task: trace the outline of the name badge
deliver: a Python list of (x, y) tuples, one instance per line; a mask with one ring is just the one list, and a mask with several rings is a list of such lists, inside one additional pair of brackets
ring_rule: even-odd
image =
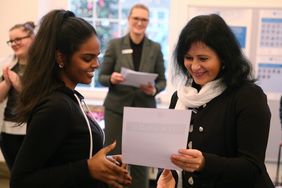
[(122, 52), (122, 54), (132, 54), (133, 52), (133, 50), (131, 49), (123, 49)]

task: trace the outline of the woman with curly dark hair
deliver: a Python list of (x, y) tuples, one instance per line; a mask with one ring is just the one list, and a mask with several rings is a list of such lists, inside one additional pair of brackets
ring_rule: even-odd
[(170, 108), (192, 110), (190, 126), (187, 148), (179, 148), (178, 153), (171, 154), (171, 161), (182, 170), (177, 171), (163, 170), (158, 181), (158, 188), (171, 187), (190, 188), (194, 187), (201, 188), (274, 188), (264, 163), (269, 131), (271, 114), (267, 102), (267, 98), (262, 89), (254, 83), (251, 73), (251, 66), (249, 62), (244, 56), (234, 35), (223, 19), (218, 15), (203, 15), (192, 18), (182, 30), (174, 53), (175, 61), (175, 78), (184, 78), (171, 99)]

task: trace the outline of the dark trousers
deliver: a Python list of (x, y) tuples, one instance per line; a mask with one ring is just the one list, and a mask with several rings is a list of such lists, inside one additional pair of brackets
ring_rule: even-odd
[[(105, 110), (104, 116), (105, 124), (105, 145), (109, 145), (110, 144), (115, 140), (117, 141), (117, 144), (115, 149), (111, 152), (109, 153), (112, 155), (117, 154), (121, 154), (122, 134), (122, 128), (123, 114), (119, 114), (106, 109)], [(129, 170), (132, 177), (132, 184), (127, 188), (148, 188), (149, 186), (148, 168), (143, 166), (133, 165), (129, 165)]]
[(4, 157), (6, 163), (10, 171), (11, 171), (12, 168), (18, 152), (22, 144), (24, 139), (24, 135), (16, 135), (4, 133), (1, 133), (1, 140), (0, 145), (2, 153)]
[(144, 166), (133, 165), (129, 165), (129, 168), (130, 174), (132, 177), (132, 184), (127, 188), (149, 188), (149, 177), (148, 168)]

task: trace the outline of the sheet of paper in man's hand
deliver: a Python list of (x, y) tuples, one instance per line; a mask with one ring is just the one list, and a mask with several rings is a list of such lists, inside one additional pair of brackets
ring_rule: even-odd
[(188, 138), (188, 134), (191, 112), (190, 110), (161, 109), (150, 108), (144, 108), (124, 107), (122, 139), (122, 154), (123, 162), (127, 164), (132, 164), (159, 168), (174, 169), (180, 170), (181, 169), (171, 162), (170, 157), (173, 153), (177, 154), (179, 148), (186, 148)]
[(146, 85), (149, 83), (151, 83), (153, 86), (155, 83), (155, 79), (157, 78), (158, 74), (154, 73), (140, 72), (136, 71), (123, 67), (121, 69), (121, 73), (125, 79), (125, 81), (119, 84), (123, 85), (127, 85), (136, 87), (140, 87), (140, 85)]

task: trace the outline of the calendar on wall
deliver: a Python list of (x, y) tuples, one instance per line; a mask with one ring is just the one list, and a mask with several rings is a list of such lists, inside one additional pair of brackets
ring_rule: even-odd
[(257, 69), (257, 74), (258, 84), (263, 88), (265, 92), (274, 93), (282, 93), (282, 9), (278, 10), (272, 9), (274, 10), (260, 10), (259, 15), (259, 22), (256, 59)]
[(282, 93), (282, 63), (278, 64), (272, 64), (268, 62), (266, 63), (259, 63), (258, 66), (258, 72), (257, 76), (258, 80), (258, 84), (263, 88), (265, 92), (280, 93)]
[(282, 55), (282, 10), (261, 10), (260, 12), (260, 16), (259, 21), (260, 19), (259, 26), (259, 35), (258, 46), (257, 44), (258, 50), (257, 55), (261, 56), (262, 55)]
[(282, 18), (277, 19), (269, 18), (262, 18), (261, 34), (260, 39), (260, 47), (267, 47), (272, 48), (270, 47), (278, 48), (282, 48)]

